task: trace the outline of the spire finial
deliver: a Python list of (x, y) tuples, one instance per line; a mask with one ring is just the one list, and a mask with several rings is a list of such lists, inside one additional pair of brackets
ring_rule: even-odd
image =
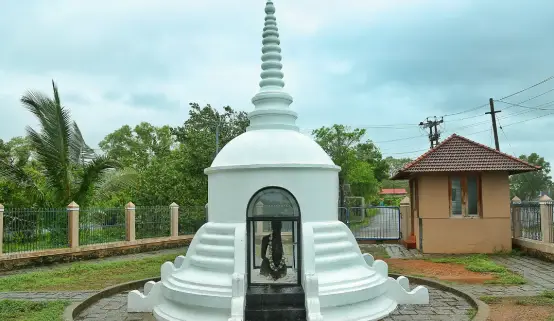
[(282, 60), (278, 28), (275, 13), (275, 7), (272, 0), (267, 0), (265, 8), (265, 22), (263, 30), (261, 65), (262, 71), (260, 75), (261, 79), (259, 83), (259, 92), (251, 99), (256, 109), (249, 114), (250, 124), (249, 130), (256, 129), (286, 129), (299, 130), (295, 123), (297, 116), (289, 107), (293, 100), (289, 94), (283, 91), (285, 84), (283, 79), (285, 74), (282, 71)]

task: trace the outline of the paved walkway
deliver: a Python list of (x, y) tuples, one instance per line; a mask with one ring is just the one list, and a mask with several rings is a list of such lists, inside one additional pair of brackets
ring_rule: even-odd
[[(430, 305), (413, 305), (401, 306), (388, 317), (382, 320), (385, 321), (440, 320), (459, 321), (464, 321), (469, 320), (468, 311), (472, 309), (469, 303), (464, 299), (456, 296), (450, 293), (430, 288)], [(155, 320), (150, 313), (128, 313), (126, 309), (126, 302), (127, 292), (107, 298), (101, 300), (82, 312), (75, 320), (80, 321), (104, 320), (117, 321), (153, 321)]]
[(415, 259), (419, 259), (423, 258), (423, 256), (418, 250), (414, 249), (407, 249), (403, 246), (398, 244), (381, 244), (375, 246), (380, 246), (384, 247), (386, 251), (391, 258), (396, 258)]
[(400, 215), (398, 209), (392, 208), (376, 208), (379, 212), (373, 217), (372, 217), (368, 226), (352, 229), (354, 235), (358, 238), (387, 239), (400, 239), (400, 230), (399, 219)]
[[(499, 285), (453, 285), (458, 288), (477, 297), (486, 296), (519, 296), (536, 295), (546, 290), (554, 290), (554, 263), (550, 263), (529, 257), (521, 256), (498, 256), (493, 258), (494, 261), (523, 276), (528, 280), (528, 284), (511, 286)], [(401, 306), (383, 321), (439, 320), (468, 320), (467, 311), (471, 308), (466, 301), (451, 294), (430, 288), (431, 304), (419, 306)], [(150, 314), (126, 314), (126, 292), (102, 300), (83, 312), (79, 320), (146, 320), (150, 321), (154, 320)], [(54, 300), (69, 300), (74, 302), (81, 301), (93, 294), (96, 291), (83, 291), (77, 292), (0, 292), (0, 299), (26, 299), (35, 301)], [(424, 257), (416, 250), (408, 250), (399, 245), (389, 244), (376, 244), (367, 246), (380, 247), (386, 251), (391, 258), (419, 259)], [(86, 261), (92, 263), (110, 261), (118, 261), (148, 257), (163, 254), (183, 254), (185, 250), (181, 248), (129, 255)], [(45, 270), (51, 270), (53, 266), (48, 266), (14, 271), (8, 274), (24, 273)], [(54, 268), (68, 266), (72, 263), (55, 264)]]

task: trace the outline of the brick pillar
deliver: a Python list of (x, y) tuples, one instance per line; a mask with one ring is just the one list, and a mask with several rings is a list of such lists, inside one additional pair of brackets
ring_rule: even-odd
[(0, 255), (2, 254), (3, 250), (3, 223), (4, 207), (1, 203), (0, 206)]
[(69, 248), (77, 248), (79, 245), (79, 206), (76, 202), (72, 202), (67, 206), (68, 218), (68, 226)]
[(402, 240), (407, 241), (409, 237), (413, 234), (413, 231), (411, 231), (411, 213), (410, 198), (406, 197), (400, 201), (400, 206), (401, 226)]
[(177, 237), (178, 235), (179, 205), (174, 202), (170, 205), (170, 222), (171, 226), (170, 230), (171, 234), (169, 234), (173, 237)]
[(135, 241), (136, 236), (135, 229), (135, 205), (131, 202), (129, 202), (125, 207), (125, 212), (126, 234), (126, 241)]
[[(520, 222), (521, 216), (520, 217), (521, 208), (518, 206), (513, 206), (511, 209), (511, 216), (513, 232), (513, 238), (517, 238), (521, 237), (521, 233), (522, 229), (521, 224), (521, 220)], [(511, 202), (511, 204), (521, 204), (521, 199), (516, 196), (515, 195)]]
[(553, 241), (552, 228), (552, 217), (553, 203), (551, 198), (544, 194), (539, 200), (541, 217), (541, 221), (542, 241), (546, 243)]

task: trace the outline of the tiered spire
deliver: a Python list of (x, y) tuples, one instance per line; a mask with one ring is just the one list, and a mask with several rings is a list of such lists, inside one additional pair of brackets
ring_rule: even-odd
[(261, 81), (259, 82), (260, 90), (251, 100), (256, 109), (249, 113), (250, 126), (247, 130), (262, 129), (286, 129), (299, 130), (295, 123), (298, 114), (293, 111), (289, 107), (293, 100), (291, 95), (283, 91), (285, 84), (283, 80), (284, 76), (281, 60), (282, 60), (279, 36), (275, 14), (275, 8), (272, 1), (268, 0), (265, 9), (265, 26), (263, 30), (262, 64)]

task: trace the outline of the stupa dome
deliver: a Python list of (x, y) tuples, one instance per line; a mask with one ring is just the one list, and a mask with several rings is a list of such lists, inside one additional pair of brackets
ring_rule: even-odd
[(231, 141), (222, 149), (213, 162), (211, 166), (212, 170), (223, 167), (268, 166), (306, 166), (338, 168), (321, 146), (308, 136), (296, 131), (284, 129), (263, 129), (248, 131), (237, 137)]

